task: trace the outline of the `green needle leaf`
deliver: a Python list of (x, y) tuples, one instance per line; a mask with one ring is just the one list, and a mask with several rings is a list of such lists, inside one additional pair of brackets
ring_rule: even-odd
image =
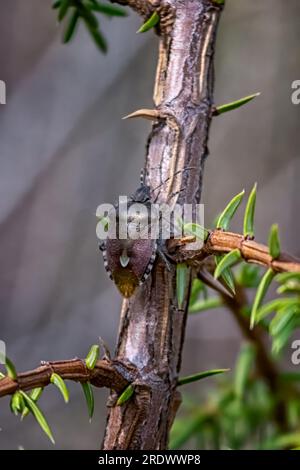
[(276, 291), (279, 294), (291, 293), (294, 294), (300, 294), (300, 283), (298, 282), (291, 281), (283, 285), (279, 286)]
[(214, 275), (215, 279), (217, 279), (221, 276), (224, 271), (225, 270), (231, 267), (240, 261), (242, 258), (241, 254), (239, 249), (236, 249), (232, 251), (223, 256), (222, 258), (216, 267)]
[(242, 348), (236, 364), (235, 382), (234, 386), (236, 395), (240, 400), (244, 395), (245, 389), (254, 360), (255, 356), (255, 348), (252, 344), (248, 343), (242, 346)]
[(94, 411), (94, 396), (92, 388), (90, 383), (88, 382), (83, 382), (85, 383), (81, 383), (85, 397), (87, 405), (89, 417), (91, 421)]
[(224, 373), (229, 371), (231, 369), (217, 369), (213, 370), (210, 370), (199, 373), (181, 378), (178, 381), (178, 386), (184, 385), (203, 379), (212, 376)]
[[(223, 272), (221, 276), (226, 285), (227, 285), (232, 293), (235, 294), (235, 283), (233, 275), (230, 269), (228, 268), (226, 269), (224, 269)], [(221, 261), (225, 255), (216, 255), (215, 258), (216, 265), (218, 265)]]
[(183, 225), (183, 231), (184, 235), (192, 235), (196, 237), (198, 239), (204, 241), (207, 237), (209, 235), (209, 231), (202, 226), (198, 224), (194, 223), (188, 223)]
[(50, 428), (42, 412), (38, 406), (29, 395), (28, 396), (25, 392), (21, 390), (20, 392), (22, 395), (27, 406), (32, 414), (33, 414), (40, 426), (53, 444), (55, 444), (55, 442)]
[(11, 411), (16, 415), (17, 415), (23, 411), (25, 405), (23, 397), (19, 391), (17, 391), (12, 395), (10, 405)]
[(250, 328), (252, 329), (257, 321), (257, 315), (258, 309), (260, 306), (271, 283), (275, 275), (275, 274), (272, 269), (268, 269), (262, 278), (258, 287), (257, 290), (252, 309), (251, 313), (250, 324)]
[(225, 269), (227, 270), (224, 270), (221, 277), (224, 281), (226, 285), (230, 288), (233, 294), (235, 294), (235, 284), (233, 275), (230, 269)]
[(1, 371), (0, 374), (0, 380), (5, 378), (6, 377)]
[(280, 283), (285, 283), (291, 281), (299, 281), (300, 283), (300, 273), (298, 272), (287, 272), (283, 273), (277, 274), (275, 280)]
[(104, 4), (99, 4), (98, 2), (88, 3), (88, 8), (91, 10), (99, 12), (109, 16), (123, 17), (128, 16), (127, 11), (120, 7)]
[(255, 183), (253, 188), (249, 196), (246, 207), (244, 216), (243, 231), (244, 236), (253, 238), (254, 236), (254, 218), (256, 201), (257, 187), (257, 183)]
[(105, 231), (107, 232), (109, 227), (109, 217), (106, 217), (104, 216), (100, 218), (99, 221), (102, 225), (103, 226)]
[(78, 21), (80, 16), (77, 10), (73, 11), (73, 12), (69, 21), (63, 37), (63, 43), (67, 43), (70, 42), (70, 41), (74, 35)]
[(281, 310), (279, 310), (270, 323), (269, 329), (272, 336), (278, 335), (285, 327), (289, 322), (292, 317), (294, 316), (297, 311), (297, 307), (296, 309), (294, 305), (289, 307), (284, 308)]
[(121, 406), (127, 402), (130, 399), (134, 392), (134, 386), (130, 384), (122, 393), (119, 397), (116, 404), (117, 406)]
[(189, 304), (191, 306), (198, 300), (200, 295), (203, 294), (203, 297), (206, 298), (206, 287), (204, 283), (200, 280), (197, 278), (195, 278), (192, 283), (191, 291), (190, 295)]
[(50, 382), (56, 386), (58, 388), (62, 395), (65, 402), (66, 403), (70, 402), (69, 401), (69, 392), (66, 385), (64, 381), (58, 374), (54, 373), (52, 373), (50, 380)]
[(43, 391), (43, 388), (42, 387), (38, 387), (34, 389), (33, 389), (30, 394), (30, 397), (36, 402), (40, 397)]
[(221, 307), (223, 304), (221, 298), (217, 297), (213, 297), (205, 300), (200, 301), (196, 302), (189, 307), (189, 312), (190, 314), (194, 314), (209, 310), (210, 309)]
[[(30, 394), (30, 396), (35, 403), (38, 401), (43, 391), (43, 389), (42, 387), (38, 387), (38, 388), (33, 389)], [(25, 406), (22, 413), (21, 420), (23, 420), (29, 413), (30, 412), (28, 407), (26, 406)]]
[(256, 319), (257, 323), (264, 319), (269, 314), (282, 309), (285, 308), (299, 305), (299, 300), (296, 298), (291, 297), (287, 297), (285, 298), (281, 298), (275, 299), (267, 303), (260, 308), (259, 308), (257, 312)]
[(5, 364), (5, 365), (7, 372), (8, 378), (9, 376), (12, 380), (16, 380), (17, 378), (17, 374), (16, 369), (12, 361), (6, 356), (4, 356), (0, 351), (0, 362)]
[(235, 196), (229, 203), (219, 217), (217, 223), (217, 228), (220, 229), (227, 230), (230, 222), (233, 217), (243, 198), (245, 192), (243, 189), (243, 191)]
[(91, 29), (97, 30), (99, 23), (97, 18), (95, 14), (94, 14), (89, 10), (82, 5), (81, 4), (78, 8), (78, 12), (85, 22), (88, 28)]
[[(65, 17), (70, 6), (70, 4), (69, 0), (61, 0), (60, 2), (58, 16), (58, 21), (61, 22)], [(54, 9), (54, 4), (53, 7)]]
[(181, 309), (183, 305), (184, 300), (189, 281), (189, 269), (186, 264), (182, 263), (178, 263), (176, 269), (176, 281), (177, 297), (178, 305), (179, 309)]
[(236, 101), (232, 102), (219, 106), (215, 108), (215, 115), (219, 115), (224, 113), (238, 108), (244, 105), (260, 95), (259, 91), (258, 93), (253, 94), (242, 98)]
[(269, 236), (269, 240), (268, 242), (270, 255), (271, 255), (273, 259), (275, 259), (279, 257), (280, 253), (280, 243), (279, 239), (278, 226), (277, 224), (273, 224), (271, 227)]
[(106, 53), (108, 49), (107, 43), (106, 40), (102, 34), (98, 30), (87, 25), (89, 32), (96, 45), (101, 51), (101, 52)]
[(11, 360), (7, 357), (6, 356), (6, 361), (5, 363), (7, 371), (8, 376), (12, 379), (15, 380), (17, 379), (17, 374), (16, 369), (14, 365)]
[(160, 19), (160, 18), (157, 12), (155, 10), (154, 12), (148, 20), (141, 26), (137, 32), (138, 33), (144, 33), (148, 31), (154, 27), (159, 23)]
[(293, 333), (294, 331), (299, 325), (297, 318), (296, 319), (294, 315), (293, 316), (289, 318), (289, 320), (281, 329), (280, 334), (277, 334), (274, 338), (272, 346), (272, 352), (276, 355), (280, 353), (282, 349), (286, 344), (290, 337)]
[(87, 368), (91, 370), (94, 369), (94, 368), (99, 357), (99, 349), (100, 351), (99, 345), (93, 345), (90, 350), (87, 356), (85, 361)]

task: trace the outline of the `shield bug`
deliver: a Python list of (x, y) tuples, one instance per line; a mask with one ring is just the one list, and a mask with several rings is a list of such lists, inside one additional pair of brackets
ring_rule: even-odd
[[(105, 268), (109, 275), (116, 285), (121, 294), (126, 298), (131, 297), (138, 286), (142, 284), (148, 277), (154, 264), (157, 252), (157, 240), (151, 237), (151, 205), (150, 188), (142, 183), (125, 205), (116, 205), (116, 211), (112, 214), (115, 218), (115, 232), (118, 237), (111, 237), (109, 231), (106, 240), (99, 246), (103, 254)], [(120, 239), (120, 229), (122, 229), (123, 237)], [(108, 214), (108, 225), (112, 222)]]
[[(126, 298), (131, 297), (139, 286), (145, 281), (151, 272), (156, 259), (157, 253), (163, 259), (168, 269), (171, 269), (163, 241), (159, 238), (159, 234), (153, 237), (153, 224), (159, 224), (158, 215), (155, 211), (155, 205), (152, 204), (151, 194), (166, 182), (166, 180), (152, 191), (145, 183), (142, 175), (140, 186), (128, 200), (124, 205), (116, 205), (112, 215), (115, 219), (114, 232), (117, 236), (111, 236), (108, 228), (108, 235), (105, 241), (100, 244), (99, 247), (103, 254), (104, 264), (106, 270), (122, 295)], [(110, 226), (112, 221), (109, 213), (108, 216), (108, 226)], [(175, 173), (178, 174), (191, 168), (187, 168)], [(120, 238), (120, 228), (122, 228), (123, 236)]]

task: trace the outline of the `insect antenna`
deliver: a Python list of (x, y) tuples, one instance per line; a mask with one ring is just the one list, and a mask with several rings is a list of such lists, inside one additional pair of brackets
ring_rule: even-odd
[[(167, 182), (171, 179), (171, 177), (175, 176), (186, 171), (193, 169), (197, 169), (197, 167), (187, 167), (185, 168), (177, 171), (172, 175), (168, 176), (165, 180), (156, 187), (150, 190), (150, 194), (151, 194), (161, 187)], [(180, 191), (182, 191), (181, 189)]]

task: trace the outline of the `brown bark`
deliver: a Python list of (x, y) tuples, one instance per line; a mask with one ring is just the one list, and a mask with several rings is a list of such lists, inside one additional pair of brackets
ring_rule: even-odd
[[(221, 9), (209, 0), (170, 0), (159, 2), (160, 6), (167, 5), (173, 9), (174, 22), (171, 33), (160, 37), (159, 55), (154, 94), (154, 105), (162, 118), (153, 127), (148, 141), (145, 167), (147, 183), (154, 189), (163, 181), (168, 180), (163, 192), (157, 194), (158, 202), (175, 203), (174, 193), (180, 191), (177, 203), (198, 203), (200, 199), (204, 162), (207, 155), (207, 144), (211, 115), (213, 84), (213, 56), (216, 30)], [(136, 368), (135, 393), (133, 399), (123, 406), (110, 408), (103, 445), (103, 449), (163, 449), (167, 447), (169, 430), (178, 402), (176, 387), (177, 377), (180, 369), (188, 302), (188, 287), (182, 310), (178, 308), (175, 286), (175, 269), (169, 273), (162, 262), (157, 261), (152, 275), (132, 299), (124, 301), (122, 311), (116, 358), (121, 362), (130, 363)], [(193, 171), (181, 173), (177, 171), (187, 167), (193, 167)]]

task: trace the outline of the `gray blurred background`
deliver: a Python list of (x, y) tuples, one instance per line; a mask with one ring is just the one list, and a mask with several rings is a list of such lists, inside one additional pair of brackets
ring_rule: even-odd
[[(119, 319), (120, 296), (105, 274), (97, 246), (95, 210), (100, 202), (114, 202), (119, 194), (130, 194), (137, 186), (144, 156), (145, 140), (150, 128), (147, 122), (124, 122), (121, 117), (138, 108), (151, 106), (158, 40), (151, 34), (135, 35), (141, 21), (132, 13), (128, 18), (103, 21), (103, 28), (109, 43), (108, 56), (100, 54), (84, 30), (80, 29), (71, 45), (63, 46), (50, 0), (1, 0), (0, 37), (0, 79), (7, 83), (7, 104), (0, 107), (0, 338), (6, 342), (8, 354), (22, 371), (34, 367), (41, 361), (85, 356), (91, 344), (96, 343), (99, 335), (114, 349)], [(244, 108), (215, 119), (210, 133), (210, 154), (206, 166), (203, 197), (207, 227), (230, 198), (244, 187), (247, 191), (258, 181), (258, 204), (256, 218), (257, 240), (265, 240), (272, 222), (280, 223), (283, 248), (299, 256), (299, 181), (300, 107), (291, 103), (291, 82), (300, 78), (299, 50), (300, 38), (300, 0), (227, 0), (217, 39), (215, 102), (221, 104), (260, 90), (262, 95)], [(106, 390), (95, 390), (96, 410), (93, 422), (89, 424), (81, 387), (70, 383), (71, 401), (66, 407), (56, 389), (49, 387), (41, 399), (41, 405), (51, 425), (59, 449), (86, 449), (99, 447), (104, 426)], [(228, 312), (218, 310), (189, 318), (182, 372), (189, 373), (214, 367), (232, 367), (240, 346), (240, 335)], [(21, 423), (9, 412), (9, 399), (0, 399), (0, 449), (36, 449), (53, 448), (31, 416)], [(240, 231), (242, 221), (237, 217), (232, 227)]]

